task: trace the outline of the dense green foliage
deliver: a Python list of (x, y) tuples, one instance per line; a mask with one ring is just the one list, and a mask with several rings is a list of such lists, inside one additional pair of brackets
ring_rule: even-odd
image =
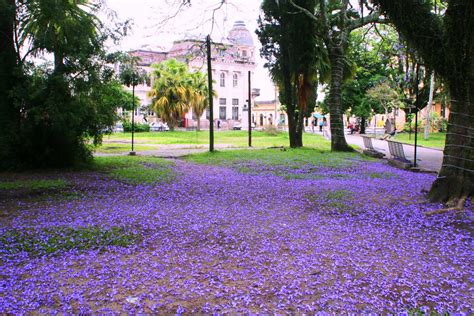
[(381, 38), (375, 35), (372, 28), (367, 27), (362, 29), (353, 31), (349, 37), (349, 45), (347, 51), (347, 57), (355, 66), (354, 76), (343, 83), (342, 88), (342, 107), (344, 111), (349, 111), (349, 114), (354, 116), (360, 119), (361, 132), (364, 132), (365, 122), (375, 113), (383, 113), (384, 110), (380, 103), (367, 95), (369, 90), (383, 83), (391, 84), (395, 89), (394, 79), (397, 75), (398, 71), (391, 63), (394, 55), (391, 39), (386, 37), (393, 37), (393, 31), (389, 28), (384, 28), (385, 37)]
[[(15, 43), (11, 42), (8, 48), (0, 51), (0, 61), (7, 57), (12, 49), (15, 53), (14, 66), (2, 68), (2, 77), (0, 82), (11, 81), (3, 92), (6, 97), (0, 104), (0, 112), (2, 119), (0, 126), (0, 168), (29, 168), (59, 166), (69, 166), (89, 160), (91, 156), (91, 144), (99, 144), (103, 133), (109, 130), (116, 120), (116, 107), (124, 105), (126, 96), (118, 83), (114, 78), (113, 69), (106, 65), (115, 62), (114, 56), (104, 53), (103, 44), (110, 35), (94, 14), (98, 8), (87, 1), (44, 0), (0, 2), (1, 12), (8, 4), (12, 11), (10, 16), (2, 16), (1, 25), (12, 25), (5, 37), (18, 39)], [(45, 54), (53, 56), (53, 64), (38, 66), (28, 61), (31, 56), (40, 56)]]

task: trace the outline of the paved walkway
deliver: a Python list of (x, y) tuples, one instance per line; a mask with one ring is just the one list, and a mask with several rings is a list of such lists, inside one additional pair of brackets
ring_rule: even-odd
[[(442, 164), (443, 152), (441, 149), (437, 149), (417, 146), (417, 163), (419, 168), (425, 171), (439, 172)], [(376, 139), (372, 139), (373, 144), (375, 149), (387, 155), (385, 157), (390, 157), (387, 141)], [(349, 144), (358, 146), (362, 149), (365, 149), (362, 137), (358, 135), (346, 135), (346, 140)], [(414, 146), (407, 144), (403, 144), (404, 151), (407, 158), (413, 162), (414, 154)]]

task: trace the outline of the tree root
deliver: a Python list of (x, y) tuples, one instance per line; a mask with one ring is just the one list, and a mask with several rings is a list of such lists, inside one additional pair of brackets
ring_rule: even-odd
[(464, 212), (464, 205), (467, 199), (467, 196), (462, 196), (464, 197), (459, 198), (455, 206), (442, 209), (435, 210), (426, 212), (424, 212), (424, 215), (431, 216), (429, 215), (441, 214), (447, 212), (453, 211), (460, 212)]

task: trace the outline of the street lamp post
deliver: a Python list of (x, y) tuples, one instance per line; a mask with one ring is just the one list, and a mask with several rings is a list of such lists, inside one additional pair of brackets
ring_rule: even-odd
[(211, 39), (209, 34), (206, 38), (207, 54), (208, 79), (208, 89), (209, 109), (210, 131), (209, 136), (210, 138), (209, 151), (212, 152), (214, 151), (214, 125), (213, 119), (214, 121), (213, 102), (213, 95), (212, 90), (213, 92), (212, 81), (212, 73), (211, 50)]
[(136, 79), (136, 75), (134, 72), (132, 75), (133, 80), (132, 78), (132, 136), (131, 151), (129, 154), (132, 156), (136, 155), (136, 153), (134, 150), (134, 140), (135, 120), (134, 121), (135, 114), (135, 90), (136, 82), (135, 77)]

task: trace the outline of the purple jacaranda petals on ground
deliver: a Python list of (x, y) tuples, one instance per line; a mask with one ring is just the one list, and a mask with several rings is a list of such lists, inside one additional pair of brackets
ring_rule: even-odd
[(177, 176), (173, 182), (150, 185), (132, 185), (95, 174), (76, 174), (70, 180), (76, 193), (71, 200), (42, 200), (0, 201), (16, 209), (14, 214), (1, 219), (0, 236), (7, 236), (10, 231), (31, 231), (48, 243), (49, 229), (97, 227), (107, 232), (116, 227), (120, 232), (141, 237), (127, 246), (103, 245), (99, 248), (62, 250), (52, 254), (33, 254), (27, 251), (12, 253), (7, 251), (17, 239), (11, 237), (0, 239), (0, 313), (78, 314), (141, 313), (189, 314), (198, 313), (302, 314), (351, 313), (401, 313), (418, 310), (430, 312), (473, 313), (473, 273), (472, 204), (468, 202), (465, 213), (448, 213), (427, 217), (423, 213), (443, 206), (428, 203), (422, 191), (428, 189), (434, 179), (433, 175), (398, 170), (381, 163), (355, 160), (343, 167), (334, 168), (306, 165), (298, 167), (269, 165), (253, 162), (244, 162), (229, 166), (196, 165), (178, 160), (174, 168)]

